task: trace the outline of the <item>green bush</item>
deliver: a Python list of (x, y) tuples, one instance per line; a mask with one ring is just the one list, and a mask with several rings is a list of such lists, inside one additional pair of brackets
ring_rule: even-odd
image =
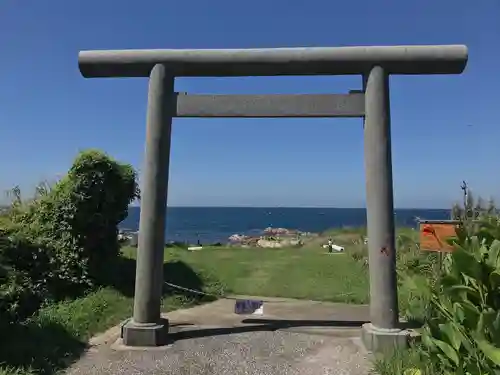
[[(413, 289), (424, 295), (429, 302), (424, 326), (422, 330), (422, 344), (417, 349), (421, 373), (424, 373), (424, 364), (432, 367), (439, 374), (500, 374), (500, 219), (493, 213), (497, 210), (490, 206), (486, 211), (472, 205), (470, 195), (465, 191), (464, 207), (470, 207), (462, 210), (457, 218), (462, 221), (457, 230), (457, 236), (451, 240), (455, 245), (455, 250), (444, 258), (442, 269), (438, 276), (422, 278), (408, 277), (407, 282), (413, 282)], [(420, 280), (418, 286), (415, 280)]]
[(495, 240), (489, 245), (477, 235), (460, 241), (453, 253), (446, 258), (444, 270), (439, 289), (434, 292), (432, 298), (432, 307), (435, 312), (433, 318), (429, 319), (423, 330), (423, 343), (427, 350), (422, 353), (433, 363), (439, 364), (445, 374), (492, 374), (500, 371), (500, 241)]
[(0, 237), (0, 320), (5, 321), (19, 321), (32, 314), (40, 305), (47, 296), (50, 288), (50, 257), (53, 253), (48, 248), (38, 247), (32, 243), (15, 235), (7, 236), (5, 232)]
[[(119, 163), (100, 151), (90, 150), (79, 153), (67, 175), (49, 189), (37, 190), (37, 197), (26, 202), (22, 202), (18, 193), (12, 207), (0, 223), (0, 262), (2, 266), (2, 285), (0, 289), (0, 303), (5, 313), (11, 316), (25, 316), (44, 300), (58, 300), (78, 295), (89, 289), (105, 282), (107, 275), (106, 270), (119, 255), (118, 232), (117, 226), (127, 215), (128, 206), (138, 195), (135, 172), (131, 166)], [(7, 309), (9, 305), (15, 306), (14, 311)]]

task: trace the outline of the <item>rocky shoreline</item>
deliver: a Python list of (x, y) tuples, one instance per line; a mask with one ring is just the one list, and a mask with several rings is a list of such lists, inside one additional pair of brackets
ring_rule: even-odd
[[(225, 243), (220, 242), (207, 244), (203, 244), (199, 242), (196, 244), (191, 244), (187, 242), (175, 241), (170, 241), (165, 244), (168, 247), (212, 246), (227, 246), (247, 248), (270, 248), (293, 247), (299, 247), (303, 246), (305, 241), (319, 236), (319, 233), (305, 232), (293, 229), (267, 227), (260, 234), (252, 236), (241, 234), (234, 234), (230, 236)], [(118, 238), (120, 242), (129, 244), (131, 246), (137, 246), (138, 232), (123, 229), (119, 231)]]
[(306, 239), (318, 236), (318, 233), (304, 232), (298, 230), (283, 228), (275, 228), (269, 227), (264, 229), (260, 235), (256, 236), (252, 236), (237, 234), (235, 234), (229, 237), (229, 246), (250, 247), (270, 248), (291, 247), (301, 247)]

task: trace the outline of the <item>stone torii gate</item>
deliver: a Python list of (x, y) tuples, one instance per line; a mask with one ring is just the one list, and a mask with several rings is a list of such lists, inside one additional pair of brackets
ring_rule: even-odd
[[(461, 74), (465, 68), (468, 57), (467, 47), (462, 45), (445, 45), (441, 46), (392, 46), (207, 50), (131, 50), (83, 51), (79, 53), (79, 67), (83, 76), (89, 78), (118, 77), (149, 77), (145, 157), (141, 205), (133, 318), (123, 327), (122, 336), (125, 346), (158, 346), (167, 343), (168, 321), (160, 318), (160, 304), (163, 279), (162, 275), (172, 118), (177, 117), (364, 117), (364, 141), (370, 293), (370, 323), (363, 325), (363, 340), (369, 349), (376, 349), (386, 344), (405, 343), (408, 333), (399, 327), (397, 289), (395, 262), (395, 243), (389, 97), (389, 74), (413, 75), (420, 74)], [(277, 76), (281, 75), (362, 75), (364, 90), (341, 94), (303, 95), (197, 95), (179, 94), (174, 91), (174, 77), (261, 76)]]

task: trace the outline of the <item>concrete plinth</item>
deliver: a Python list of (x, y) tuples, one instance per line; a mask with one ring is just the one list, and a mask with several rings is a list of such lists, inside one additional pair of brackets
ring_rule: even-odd
[(121, 337), (122, 337), (123, 345), (137, 347), (151, 347), (167, 345), (168, 343), (169, 322), (165, 319), (161, 319), (158, 323), (149, 323), (143, 324), (135, 322), (131, 319), (122, 326)]
[(395, 328), (391, 329), (378, 328), (371, 323), (365, 323), (362, 327), (362, 340), (365, 347), (368, 351), (375, 352), (384, 352), (393, 351), (396, 349), (402, 349), (408, 347), (409, 343), (418, 336), (415, 331), (404, 329)]

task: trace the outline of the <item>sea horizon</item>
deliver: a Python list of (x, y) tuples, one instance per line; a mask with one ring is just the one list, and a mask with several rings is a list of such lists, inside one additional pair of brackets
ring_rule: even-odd
[[(269, 227), (290, 229), (318, 233), (333, 228), (366, 226), (366, 208), (299, 207), (232, 207), (168, 206), (165, 233), (166, 241), (173, 241), (195, 243), (199, 242), (206, 243), (227, 242), (229, 237), (235, 234), (255, 236), (260, 234), (264, 229)], [(407, 209), (395, 208), (394, 213), (396, 226), (416, 227), (417, 219), (436, 220), (444, 220), (450, 218), (451, 209)], [(127, 218), (120, 224), (120, 228), (124, 230), (137, 231), (139, 226), (140, 206), (130, 206)]]
[[(260, 209), (264, 208), (289, 209), (303, 209), (301, 208), (310, 209), (362, 209), (366, 210), (366, 207), (349, 207), (327, 206), (267, 206), (233, 205), (235, 206), (227, 205), (222, 206), (210, 205), (167, 205), (167, 207), (172, 208), (246, 208), (253, 208)], [(394, 207), (394, 210), (422, 210), (426, 211), (431, 210), (451, 210), (451, 208), (437, 207), (433, 208), (427, 207)], [(133, 204), (128, 206), (130, 208), (140, 208), (140, 205)]]

